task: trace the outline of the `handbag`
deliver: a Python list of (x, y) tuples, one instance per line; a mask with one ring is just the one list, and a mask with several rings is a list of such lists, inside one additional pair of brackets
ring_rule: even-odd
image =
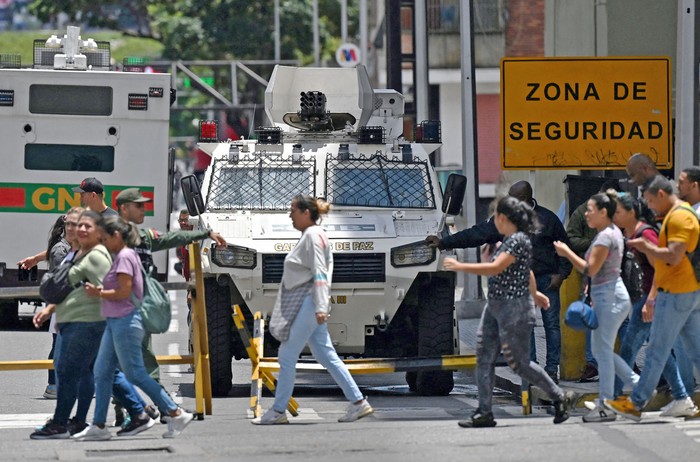
[(571, 303), (567, 309), (564, 320), (565, 324), (571, 328), (577, 330), (596, 329), (599, 325), (597, 315), (591, 306), (585, 303), (586, 295), (582, 288), (580, 299)]
[(143, 297), (140, 303), (132, 290), (131, 296), (132, 301), (140, 313), (144, 330), (149, 333), (155, 334), (167, 332), (171, 322), (171, 316), (170, 301), (166, 292), (162, 285), (152, 276), (152, 269), (147, 273), (142, 264), (140, 266), (143, 279)]
[(67, 259), (58, 266), (44, 274), (40, 283), (39, 292), (41, 299), (45, 302), (51, 304), (58, 304), (64, 301), (67, 296), (75, 289), (79, 287), (81, 283), (71, 284), (69, 280), (69, 272), (75, 262), (74, 257), (69, 260)]

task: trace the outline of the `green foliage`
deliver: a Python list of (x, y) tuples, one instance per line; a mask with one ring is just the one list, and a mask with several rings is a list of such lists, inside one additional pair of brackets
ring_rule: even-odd
[[(125, 56), (141, 56), (149, 58), (157, 58), (162, 55), (163, 45), (155, 39), (126, 36), (119, 32), (80, 32), (83, 39), (92, 38), (99, 41), (110, 41), (112, 58), (114, 62), (121, 62)], [(33, 39), (47, 39), (53, 34), (60, 36), (64, 35), (66, 31), (39, 30), (41, 31), (16, 31), (0, 33), (0, 53), (20, 53), (23, 67), (30, 67), (33, 62)]]
[[(47, 21), (61, 11), (67, 13), (75, 23), (116, 30), (130, 36), (149, 37), (159, 41), (163, 46), (163, 59), (249, 59), (268, 60), (274, 58), (274, 9), (272, 0), (33, 0), (30, 9), (43, 21)], [(297, 59), (306, 64), (313, 62), (312, 0), (280, 0), (281, 59)], [(340, 33), (340, 3), (336, 0), (319, 0), (319, 32), (323, 60), (332, 60)], [(348, 0), (349, 37), (357, 33), (358, 1)]]

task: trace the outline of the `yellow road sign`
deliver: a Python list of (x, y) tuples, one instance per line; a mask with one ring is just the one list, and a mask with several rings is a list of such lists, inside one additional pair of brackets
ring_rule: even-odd
[(501, 155), (502, 169), (624, 169), (627, 159), (637, 151), (650, 155), (660, 169), (672, 168), (671, 101), (670, 57), (620, 57), (568, 58), (554, 57), (550, 58), (504, 58), (501, 62)]

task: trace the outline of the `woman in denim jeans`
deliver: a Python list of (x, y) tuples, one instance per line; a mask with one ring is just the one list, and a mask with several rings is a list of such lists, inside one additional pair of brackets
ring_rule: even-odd
[(618, 330), (630, 312), (631, 306), (629, 295), (620, 275), (621, 265), (624, 248), (624, 241), (621, 231), (613, 222), (617, 204), (614, 194), (605, 192), (593, 195), (588, 201), (585, 216), (588, 226), (598, 231), (584, 258), (579, 257), (563, 242), (554, 242), (558, 255), (568, 258), (579, 272), (591, 278), (590, 292), (593, 308), (599, 320), (599, 327), (591, 332), (591, 346), (593, 354), (598, 363), (600, 392), (595, 408), (582, 418), (584, 422), (606, 422), (615, 420), (617, 416), (603, 407), (603, 400), (614, 396), (614, 381), (616, 373), (627, 384), (631, 385), (637, 382), (639, 378), (624, 360), (614, 353), (614, 345)]
[(270, 323), (270, 331), (281, 343), (279, 350), (279, 360), (280, 368), (273, 406), (262, 415), (252, 420), (254, 425), (268, 425), (287, 424), (286, 410), (293, 390), (296, 373), (296, 364), (303, 349), (307, 342), (315, 359), (325, 367), (339, 386), (350, 403), (345, 414), (339, 418), (339, 422), (351, 422), (374, 413), (373, 409), (362, 394), (343, 361), (339, 359), (330, 337), (327, 322), (330, 315), (330, 284), (332, 279), (333, 261), (330, 244), (325, 232), (317, 223), (320, 219), (320, 215), (328, 212), (329, 204), (322, 200), (297, 194), (292, 200), (289, 214), (294, 228), (303, 233), (295, 247), (285, 258), (283, 275)]
[[(68, 426), (70, 413), (79, 395), (91, 399), (94, 391), (93, 366), (105, 326), (105, 321), (101, 315), (99, 302), (88, 296), (84, 287), (80, 286), (72, 291), (63, 302), (48, 307), (35, 317), (35, 323), (42, 324), (55, 309), (59, 333), (59, 337), (55, 359), (58, 387), (55, 413), (50, 421), (30, 435), (30, 439), (65, 439), (70, 437)], [(101, 284), (111, 265), (111, 258), (107, 250), (101, 243), (101, 235), (98, 228), (102, 216), (92, 211), (84, 211), (78, 218), (77, 238), (80, 246), (69, 274), (70, 283), (76, 285), (87, 280), (94, 284)], [(76, 419), (84, 421), (90, 402), (80, 399)]]
[(498, 201), (494, 217), (494, 223), (497, 229), (504, 237), (503, 242), (487, 263), (461, 263), (451, 258), (446, 258), (443, 265), (446, 270), (459, 271), (488, 276), (488, 304), (484, 308), (477, 333), (477, 364), (476, 373), (479, 395), (479, 406), (470, 419), (458, 422), (459, 426), (467, 428), (497, 426), (492, 411), (492, 399), (495, 376), (495, 365), (498, 354), (502, 350), (509, 366), (524, 379), (545, 391), (554, 404), (555, 414), (553, 422), (559, 424), (569, 419), (568, 408), (572, 400), (572, 393), (564, 392), (540, 366), (530, 360), (530, 335), (535, 322), (535, 303), (545, 309), (549, 309), (549, 300), (545, 295), (537, 291), (535, 277), (531, 270), (532, 246), (528, 234), (536, 231), (535, 213), (530, 206), (514, 197), (504, 197)]
[[(86, 284), (86, 292), (96, 300), (101, 301), (101, 313), (106, 319), (106, 326), (95, 364), (96, 399), (93, 421), (84, 431), (73, 436), (76, 439), (86, 441), (108, 440), (112, 437), (105, 425), (116, 367), (123, 371), (129, 381), (142, 390), (154, 401), (159, 408), (167, 411), (168, 431), (163, 434), (163, 438), (173, 438), (179, 435), (192, 419), (193, 415), (179, 408), (163, 388), (146, 372), (141, 347), (144, 331), (139, 311), (135, 305), (134, 300), (143, 298), (143, 281), (140, 258), (132, 247), (141, 243), (137, 228), (119, 217), (108, 217), (101, 224), (104, 244), (114, 256), (113, 264), (104, 278), (104, 284)], [(139, 427), (142, 431), (151, 427), (155, 422), (143, 411), (139, 417), (141, 421)]]
[[(654, 275), (653, 261), (648, 260), (644, 253), (632, 248), (631, 251), (640, 263), (643, 273), (642, 289), (643, 295), (639, 300), (632, 300), (632, 308), (628, 327), (620, 345), (619, 355), (628, 365), (632, 366), (642, 346), (649, 336), (651, 328), (651, 322), (644, 320), (644, 306), (651, 289)], [(646, 202), (627, 193), (623, 192), (617, 194), (617, 207), (614, 218), (615, 224), (622, 229), (626, 239), (633, 239), (643, 237), (654, 245), (658, 245), (658, 230), (650, 224), (655, 222), (655, 214), (646, 206)], [(663, 370), (663, 375), (670, 388), (673, 399), (662, 411), (661, 417), (679, 417), (693, 415), (697, 410), (687, 390), (694, 390), (694, 383), (691, 379), (688, 384), (684, 384), (676, 360), (676, 356), (684, 354), (679, 340), (674, 347), (674, 351), (669, 357)], [(615, 399), (622, 394), (623, 384), (620, 379), (616, 377), (614, 393)]]

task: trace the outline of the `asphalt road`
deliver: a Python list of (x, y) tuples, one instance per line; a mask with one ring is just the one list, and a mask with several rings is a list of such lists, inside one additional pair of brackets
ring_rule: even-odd
[[(337, 423), (347, 403), (327, 375), (301, 375), (295, 396), (300, 402), (301, 414), (285, 426), (259, 427), (250, 424), (249, 399), (249, 364), (234, 361), (234, 387), (229, 397), (213, 399), (213, 414), (193, 423), (175, 440), (161, 439), (166, 426), (158, 424), (148, 431), (134, 437), (115, 438), (108, 442), (36, 441), (28, 439), (32, 429), (52, 414), (55, 402), (44, 399), (41, 395), (46, 384), (46, 371), (0, 372), (0, 460), (158, 460), (335, 461), (403, 461), (475, 460), (522, 461), (670, 461), (693, 460), (700, 449), (700, 423), (687, 423), (678, 419), (662, 419), (650, 413), (640, 425), (622, 420), (606, 424), (582, 424), (579, 410), (566, 424), (554, 425), (545, 407), (535, 408), (533, 415), (523, 416), (519, 405), (506, 393), (499, 393), (495, 413), (499, 426), (489, 429), (462, 429), (456, 425), (457, 420), (467, 418), (477, 406), (475, 386), (468, 374), (456, 373), (456, 389), (447, 397), (419, 397), (409, 393), (401, 374), (357, 377), (358, 382), (376, 410), (374, 415), (353, 423)], [(45, 358), (50, 346), (50, 334), (27, 327), (22, 330), (0, 330), (0, 360)], [(155, 337), (155, 349), (160, 354), (186, 353), (186, 308), (183, 292), (175, 292), (173, 302), (176, 313), (171, 332)], [(164, 366), (161, 372), (165, 386), (185, 408), (194, 409), (193, 377), (186, 366)], [(270, 406), (272, 399), (267, 395), (263, 400), (263, 407)]]

